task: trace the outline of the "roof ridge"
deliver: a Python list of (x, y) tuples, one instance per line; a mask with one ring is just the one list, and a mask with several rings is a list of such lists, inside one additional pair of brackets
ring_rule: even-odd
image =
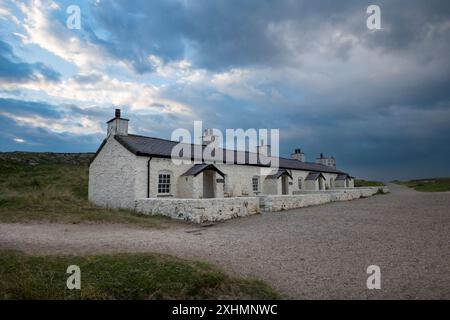
[[(137, 137), (148, 138), (153, 139), (160, 140), (168, 142), (179, 143), (181, 141), (176, 141), (163, 138), (158, 137), (148, 136), (133, 134), (128, 134), (128, 136), (133, 136)], [(190, 143), (186, 142), (181, 142), (181, 143), (182, 143), (194, 145), (199, 145), (201, 144)], [(205, 146), (204, 144), (203, 144), (200, 145)]]

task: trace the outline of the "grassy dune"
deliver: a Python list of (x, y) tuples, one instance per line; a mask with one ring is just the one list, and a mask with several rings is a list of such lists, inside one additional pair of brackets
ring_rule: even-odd
[[(228, 276), (218, 268), (206, 263), (191, 261), (160, 254), (126, 254), (83, 256), (31, 256), (12, 251), (0, 251), (0, 299), (276, 299), (280, 296), (267, 285), (259, 280), (247, 280)], [(67, 290), (66, 281), (69, 276), (66, 272), (68, 265), (76, 265), (80, 267), (81, 273), (81, 290)]]
[(40, 153), (0, 153), (0, 222), (18, 222), (41, 221), (69, 223), (90, 222), (131, 223), (146, 227), (163, 227), (170, 223), (176, 223), (165, 217), (139, 215), (127, 210), (111, 210), (99, 208), (92, 205), (87, 201), (88, 187), (88, 164), (93, 154), (62, 154)]
[(450, 178), (430, 178), (426, 179), (419, 179), (407, 181), (396, 181), (394, 182), (400, 184), (416, 189), (414, 190), (425, 192), (441, 192), (450, 191)]
[(380, 186), (384, 186), (386, 185), (382, 182), (376, 181), (369, 181), (360, 179), (356, 179), (354, 185), (356, 187), (365, 187)]

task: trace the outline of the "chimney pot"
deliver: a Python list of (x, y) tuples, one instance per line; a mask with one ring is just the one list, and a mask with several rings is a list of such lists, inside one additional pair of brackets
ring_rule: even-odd
[(119, 109), (115, 109), (115, 116), (116, 118), (120, 118), (121, 116), (121, 110)]
[(305, 162), (305, 156), (301, 150), (300, 148), (296, 148), (292, 154), (291, 153), (291, 158), (297, 160), (302, 161), (300, 162)]

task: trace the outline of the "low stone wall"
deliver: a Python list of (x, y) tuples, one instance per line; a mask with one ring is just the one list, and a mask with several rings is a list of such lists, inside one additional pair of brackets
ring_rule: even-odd
[(338, 201), (347, 201), (364, 197), (369, 197), (377, 193), (380, 188), (386, 193), (389, 192), (388, 187), (362, 187), (364, 188), (341, 189), (318, 191), (305, 191), (296, 195), (270, 195), (260, 196), (260, 202), (261, 210), (265, 212), (273, 212), (298, 208)]
[(368, 197), (374, 195), (380, 188), (385, 192), (389, 192), (388, 187), (365, 187), (363, 188), (342, 189), (321, 191), (306, 191), (296, 195), (266, 195), (255, 197), (238, 197), (206, 199), (184, 199), (152, 198), (140, 199), (135, 201), (135, 211), (145, 214), (152, 215), (162, 215), (177, 219), (198, 223), (222, 221), (234, 218), (246, 216), (263, 212), (272, 212), (305, 207), (337, 201), (346, 201), (364, 197)]
[(260, 212), (259, 197), (234, 197), (232, 198), (196, 199), (171, 199), (149, 198), (136, 200), (135, 205), (135, 210), (140, 213), (152, 215), (162, 215), (177, 219), (198, 223), (212, 222), (219, 221), (256, 214)]

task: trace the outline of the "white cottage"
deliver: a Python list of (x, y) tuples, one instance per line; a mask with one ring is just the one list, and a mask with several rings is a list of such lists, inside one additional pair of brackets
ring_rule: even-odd
[[(297, 148), (290, 158), (279, 158), (279, 169), (267, 175), (261, 175), (263, 165), (249, 163), (249, 158), (254, 154), (247, 152), (239, 154), (245, 158), (245, 162), (237, 162), (239, 152), (217, 148), (217, 152), (223, 152), (226, 163), (211, 162), (206, 159), (198, 159), (196, 164), (174, 164), (171, 156), (172, 150), (179, 142), (152, 137), (128, 134), (128, 120), (121, 117), (120, 110), (116, 109), (116, 116), (108, 122), (107, 136), (99, 148), (89, 167), (89, 200), (95, 204), (106, 207), (135, 209), (137, 199), (196, 199), (258, 197), (266, 195), (295, 195), (304, 192), (327, 190), (339, 188), (353, 188), (353, 178), (347, 173), (337, 170), (333, 161), (333, 167), (322, 163), (306, 162), (303, 152)], [(211, 130), (206, 129), (203, 144), (200, 148), (204, 148), (215, 140)], [(269, 146), (263, 145), (258, 147), (259, 155), (269, 157)], [(192, 148), (200, 146), (188, 145)], [(235, 158), (229, 162), (231, 156)]]

